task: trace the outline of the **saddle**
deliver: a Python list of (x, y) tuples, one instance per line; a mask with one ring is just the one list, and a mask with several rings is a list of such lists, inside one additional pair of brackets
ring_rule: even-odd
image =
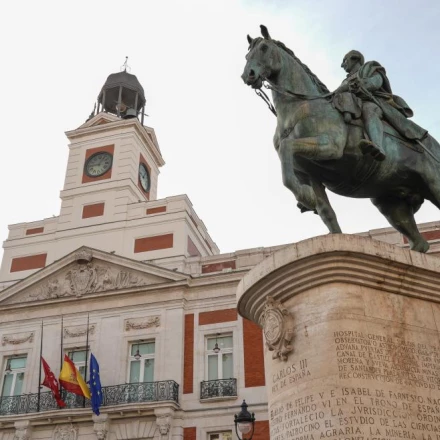
[[(382, 122), (384, 133), (384, 137), (386, 136), (395, 138), (397, 141), (405, 147), (409, 148), (419, 153), (423, 153), (424, 151), (422, 147), (417, 143), (413, 141), (409, 140), (405, 138), (385, 120), (382, 120)], [(362, 130), (361, 138), (369, 139), (364, 127), (364, 125), (361, 119), (352, 119), (350, 123), (346, 124), (349, 126), (349, 138), (347, 142), (347, 145), (357, 144), (356, 140), (358, 139), (359, 134), (359, 130)]]

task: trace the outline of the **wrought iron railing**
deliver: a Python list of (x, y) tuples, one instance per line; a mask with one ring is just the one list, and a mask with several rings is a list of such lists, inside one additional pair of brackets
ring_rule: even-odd
[[(173, 380), (162, 381), (124, 384), (112, 386), (107, 386), (102, 388), (103, 400), (102, 406), (111, 406), (134, 403), (145, 402), (170, 401), (178, 402), (179, 385)], [(41, 392), (39, 398), (37, 393), (6, 397), (0, 397), (0, 416), (7, 415), (40, 412), (55, 410), (59, 409), (55, 400), (51, 392)], [(61, 394), (67, 408), (87, 408), (91, 406), (89, 399), (67, 392), (64, 389)]]
[(234, 377), (230, 379), (222, 379), (206, 381), (201, 381), (200, 398), (201, 400), (219, 397), (232, 397), (237, 396), (237, 381)]

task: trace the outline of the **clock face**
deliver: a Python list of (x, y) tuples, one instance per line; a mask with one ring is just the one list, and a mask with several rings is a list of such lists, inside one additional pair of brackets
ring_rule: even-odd
[(88, 158), (85, 164), (85, 172), (87, 176), (92, 177), (97, 177), (101, 176), (107, 172), (111, 168), (112, 164), (112, 160), (113, 158), (111, 154), (107, 152), (99, 152), (94, 154)]
[(143, 190), (146, 192), (148, 192), (150, 188), (150, 178), (147, 167), (146, 168), (145, 164), (141, 163), (139, 166), (139, 180)]

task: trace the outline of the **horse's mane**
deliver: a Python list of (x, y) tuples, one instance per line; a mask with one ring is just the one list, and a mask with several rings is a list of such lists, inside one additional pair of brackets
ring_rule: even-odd
[[(330, 93), (329, 89), (319, 79), (309, 68), (309, 67), (302, 62), (294, 53), (291, 49), (290, 49), (283, 43), (279, 41), (275, 40), (270, 40), (274, 43), (297, 61), (304, 70), (309, 76), (313, 83), (317, 86), (319, 91), (323, 93)], [(252, 41), (251, 49), (257, 44), (264, 38), (258, 37)]]

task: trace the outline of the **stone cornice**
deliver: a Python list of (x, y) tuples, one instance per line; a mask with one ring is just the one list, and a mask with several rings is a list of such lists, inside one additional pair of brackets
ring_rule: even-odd
[(318, 237), (300, 242), (277, 251), (252, 269), (244, 276), (237, 289), (238, 310), (240, 315), (257, 322), (262, 312), (266, 296), (270, 296), (279, 301), (284, 302), (305, 290), (313, 289), (325, 284), (342, 283), (363, 286), (405, 296), (418, 298), (440, 303), (440, 258), (407, 250), (379, 241), (357, 236), (339, 234)]
[[(118, 119), (105, 124), (95, 125), (79, 128), (75, 130), (64, 132), (70, 141), (79, 138), (104, 132), (109, 132), (115, 130), (133, 128), (145, 144), (149, 145), (151, 153), (158, 167), (163, 166), (165, 162), (158, 147), (150, 137), (147, 131), (136, 118), (128, 119)], [(152, 128), (147, 129), (154, 132)]]
[[(78, 408), (76, 409), (68, 409), (40, 412), (21, 414), (17, 414), (5, 416), (0, 416), (0, 422), (2, 429), (13, 428), (15, 421), (30, 421), (32, 425), (45, 426), (52, 426), (56, 424), (82, 423), (86, 422), (90, 423), (91, 419), (91, 412), (90, 408)], [(160, 408), (173, 410), (180, 415), (180, 405), (172, 401), (155, 401), (153, 402), (141, 402), (104, 407), (105, 412), (110, 420), (129, 419), (132, 417), (143, 417), (154, 416), (156, 410)]]
[[(128, 302), (129, 296), (143, 295), (147, 293), (155, 293), (164, 290), (175, 291), (180, 288), (183, 290), (188, 284), (186, 281), (184, 282), (175, 282), (145, 286), (134, 287), (112, 291), (99, 292), (92, 295), (88, 295), (81, 297), (81, 301), (91, 304), (101, 299), (100, 306), (97, 306), (90, 310), (96, 311), (111, 308), (118, 308), (115, 305), (109, 306), (111, 300), (123, 295), (128, 306), (132, 306)], [(51, 306), (58, 307), (69, 302), (77, 303), (79, 298), (73, 297), (63, 298), (49, 299), (31, 302), (6, 304), (0, 307), (0, 312), (6, 313), (7, 311), (39, 309), (38, 308), (48, 311)], [(175, 297), (156, 301), (153, 303), (170, 302), (176, 299)]]

